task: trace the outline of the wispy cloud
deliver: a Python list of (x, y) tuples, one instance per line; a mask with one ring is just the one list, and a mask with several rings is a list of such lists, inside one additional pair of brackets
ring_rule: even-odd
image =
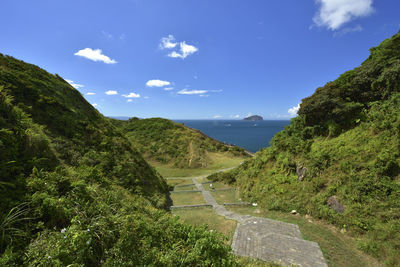
[(292, 116), (296, 116), (298, 111), (300, 107), (300, 104), (297, 104), (299, 105), (293, 107), (289, 109), (288, 110), (289, 115)]
[(170, 91), (174, 89), (173, 87), (167, 87), (163, 89), (166, 91)]
[(205, 90), (190, 90), (184, 89), (177, 92), (177, 93), (181, 95), (203, 95), (207, 93), (209, 91)]
[(86, 93), (86, 95), (95, 95), (97, 94), (93, 92), (90, 92)]
[(187, 41), (177, 42), (174, 36), (172, 35), (168, 35), (167, 37), (163, 37), (159, 45), (160, 49), (171, 49), (180, 48), (177, 50), (175, 50), (169, 53), (167, 56), (173, 58), (179, 58), (184, 59), (190, 55), (191, 55), (198, 51), (198, 48), (193, 45), (188, 44), (185, 42)]
[(230, 119), (231, 118), (237, 119), (240, 118), (240, 115), (230, 115)]
[(133, 92), (132, 92), (127, 95), (123, 94), (122, 96), (126, 98), (140, 98), (140, 94), (137, 94)]
[(144, 99), (149, 99), (149, 96), (144, 96)]
[(223, 117), (220, 115), (216, 115), (212, 117), (215, 119), (218, 119)]
[(209, 95), (205, 94), (202, 94), (198, 96), (202, 97), (209, 97)]
[(170, 82), (169, 81), (165, 81), (156, 79), (154, 80), (149, 80), (146, 84), (147, 87), (162, 87), (170, 85)]
[(221, 89), (217, 89), (219, 90), (210, 90), (210, 92), (217, 93), (224, 91)]
[(66, 81), (72, 86), (76, 89), (78, 89), (84, 87), (84, 85), (78, 84), (71, 80), (67, 79), (64, 81)]
[(114, 64), (118, 62), (113, 59), (111, 59), (107, 56), (103, 54), (101, 49), (96, 49), (94, 50), (90, 48), (87, 48), (80, 50), (73, 55), (83, 57), (96, 62), (99, 61), (103, 62), (107, 64)]
[(103, 36), (107, 39), (112, 39), (113, 37), (113, 35), (103, 30), (102, 33)]
[(96, 103), (92, 103), (92, 106), (97, 107), (99, 105)]
[(319, 6), (319, 10), (315, 15), (313, 19), (314, 23), (318, 26), (327, 28), (331, 30), (337, 30), (347, 23), (357, 18), (366, 16), (372, 13), (375, 10), (372, 6), (374, 0), (316, 0), (317, 5)]
[(127, 101), (128, 103), (133, 102), (133, 99), (128, 99)]
[(118, 92), (114, 90), (110, 90), (104, 93), (107, 95), (118, 95)]
[(364, 28), (360, 25), (357, 25), (353, 27), (349, 27), (343, 28), (344, 29), (338, 31), (333, 34), (334, 37), (339, 37), (349, 33), (357, 32), (361, 32), (363, 29)]
[(160, 49), (171, 49), (176, 47), (177, 45), (177, 41), (176, 43), (175, 38), (173, 35), (169, 35), (166, 37), (161, 38), (161, 41), (159, 45)]

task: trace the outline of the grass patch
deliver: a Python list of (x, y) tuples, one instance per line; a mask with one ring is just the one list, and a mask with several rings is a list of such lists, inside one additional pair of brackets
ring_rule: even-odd
[(215, 189), (228, 189), (232, 188), (232, 187), (224, 183), (220, 182), (208, 182), (210, 183), (203, 184), (203, 186), (205, 189), (206, 190), (213, 190), (211, 189), (210, 188), (210, 184), (212, 184), (212, 188)]
[(178, 186), (174, 187), (173, 191), (179, 191), (194, 190), (198, 190), (196, 186), (190, 185), (185, 186), (187, 185), (183, 186)]
[(193, 184), (193, 181), (190, 179), (182, 179), (176, 178), (178, 179), (170, 179), (166, 180), (168, 185), (172, 186), (173, 187), (177, 186), (178, 185), (184, 185)]
[(350, 237), (342, 233), (332, 226), (313, 219), (298, 215), (295, 216), (290, 214), (274, 211), (269, 211), (260, 209), (253, 207), (229, 207), (228, 209), (237, 213), (269, 218), (285, 222), (297, 224), (302, 232), (304, 239), (317, 242), (320, 246), (324, 256), (329, 266), (380, 266), (376, 260), (360, 251), (357, 247), (356, 241)]
[(242, 201), (240, 200), (239, 199), (238, 193), (235, 189), (235, 191), (211, 191), (210, 190), (211, 194), (217, 202), (218, 204), (231, 203), (236, 203)]
[(189, 205), (205, 204), (205, 201), (201, 192), (190, 192), (188, 193), (175, 193), (171, 194), (171, 198), (174, 206)]
[(213, 182), (212, 180), (208, 179), (208, 175), (204, 176), (196, 178), (196, 179), (199, 183), (212, 182)]
[(202, 168), (178, 168), (173, 166), (173, 164), (162, 164), (155, 161), (149, 160), (150, 165), (151, 165), (164, 177), (193, 177), (212, 174), (221, 169), (229, 168), (238, 166), (245, 159), (242, 157), (232, 157), (232, 155), (228, 153), (214, 152), (208, 152), (207, 154), (210, 159), (213, 162), (206, 167)]
[(192, 225), (197, 226), (207, 224), (209, 229), (219, 232), (225, 235), (228, 239), (227, 243), (231, 244), (232, 242), (237, 223), (235, 221), (226, 219), (222, 216), (216, 214), (212, 208), (196, 208), (192, 209), (177, 209), (172, 211), (173, 214), (179, 216), (181, 220)]

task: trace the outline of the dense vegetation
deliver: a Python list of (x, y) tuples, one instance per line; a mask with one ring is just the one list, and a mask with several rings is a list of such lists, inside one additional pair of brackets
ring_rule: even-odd
[[(301, 213), (324, 219), (332, 223), (356, 237), (360, 248), (390, 266), (399, 266), (400, 260), (400, 164), (400, 32), (390, 39), (386, 40), (379, 46), (371, 49), (371, 56), (359, 67), (345, 73), (336, 80), (316, 90), (313, 95), (303, 100), (297, 117), (291, 120), (291, 124), (273, 138), (270, 147), (258, 152), (254, 158), (247, 161), (235, 170), (213, 177), (235, 183), (239, 186), (244, 197), (257, 202), (267, 209), (288, 212), (294, 208)], [(330, 207), (341, 206), (338, 212)]]
[(0, 54), (0, 266), (100, 266), (130, 266), (135, 265), (182, 266), (235, 265), (229, 247), (225, 245), (222, 237), (203, 228), (196, 228), (180, 223), (163, 210), (169, 203), (168, 187), (163, 178), (144, 160), (124, 134), (86, 102), (79, 92), (57, 75), (52, 75), (37, 67)]
[(129, 121), (119, 121), (113, 120), (113, 123), (121, 128), (128, 138), (134, 143), (136, 148), (143, 154), (146, 159), (164, 164), (172, 163), (176, 168), (204, 168), (213, 163), (211, 158), (208, 156), (208, 152), (227, 152), (232, 157), (248, 157), (247, 153), (241, 148), (234, 146), (229, 146), (207, 136), (197, 130), (189, 128), (181, 124), (165, 119), (160, 118), (144, 119), (131, 118)]

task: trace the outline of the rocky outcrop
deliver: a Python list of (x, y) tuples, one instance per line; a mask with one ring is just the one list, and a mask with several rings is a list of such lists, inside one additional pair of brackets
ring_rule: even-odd
[(307, 168), (301, 165), (297, 165), (296, 170), (298, 176), (298, 180), (301, 181), (303, 181), (305, 179), (307, 172)]
[(340, 203), (336, 196), (330, 196), (327, 202), (328, 206), (340, 214), (343, 214), (345, 212), (346, 208), (345, 206)]

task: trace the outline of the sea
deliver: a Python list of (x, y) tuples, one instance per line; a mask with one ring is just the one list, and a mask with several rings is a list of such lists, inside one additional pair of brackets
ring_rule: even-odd
[(197, 129), (209, 136), (219, 141), (241, 147), (251, 152), (256, 152), (263, 148), (268, 147), (273, 136), (278, 132), (283, 130), (285, 126), (289, 124), (290, 120), (275, 120), (253, 121), (229, 120), (174, 120), (191, 128)]

